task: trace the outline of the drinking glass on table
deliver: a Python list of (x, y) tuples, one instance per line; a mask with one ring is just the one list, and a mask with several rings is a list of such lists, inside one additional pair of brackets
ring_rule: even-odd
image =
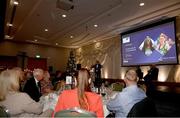
[(110, 87), (106, 87), (106, 98), (108, 101), (111, 97), (113, 93), (113, 89)]
[(103, 98), (104, 96), (105, 98), (106, 92), (106, 88), (103, 82), (100, 89), (100, 92)]
[(105, 97), (106, 95), (106, 94), (105, 90), (102, 90), (101, 93), (102, 97)]

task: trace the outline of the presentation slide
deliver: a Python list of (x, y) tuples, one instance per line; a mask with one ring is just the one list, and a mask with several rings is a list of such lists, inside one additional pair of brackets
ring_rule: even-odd
[(145, 65), (154, 64), (172, 64), (177, 63), (177, 57), (175, 39), (175, 34), (174, 21), (166, 23), (146, 29), (131, 33), (127, 34), (121, 36), (122, 56), (122, 65), (125, 66)]

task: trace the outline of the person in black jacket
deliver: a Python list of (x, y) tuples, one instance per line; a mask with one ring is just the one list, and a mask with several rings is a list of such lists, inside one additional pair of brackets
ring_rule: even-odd
[(94, 67), (95, 79), (95, 84), (94, 82), (95, 87), (99, 88), (98, 89), (98, 92), (100, 92), (101, 82), (101, 68), (103, 67), (97, 59), (95, 66), (94, 64), (92, 67), (93, 69)]
[(143, 73), (140, 67), (141, 66), (137, 66), (136, 72), (138, 77), (140, 81), (143, 79)]
[(44, 71), (41, 69), (34, 69), (33, 74), (34, 77), (29, 79), (29, 81), (28, 79), (24, 87), (24, 92), (26, 92), (31, 98), (37, 102), (38, 102), (41, 96), (41, 87), (40, 82), (44, 77)]
[(156, 80), (157, 81), (158, 80), (158, 76), (159, 70), (156, 66), (156, 64), (155, 66), (154, 64), (150, 66), (150, 70), (148, 70), (148, 72), (146, 76), (143, 78), (146, 80)]
[(153, 94), (154, 90), (155, 92), (155, 87), (153, 83), (153, 81), (157, 81), (158, 80), (158, 76), (159, 70), (156, 66), (156, 64), (155, 66), (154, 64), (150, 66), (150, 69), (147, 74), (144, 78), (145, 84), (147, 88), (147, 94)]

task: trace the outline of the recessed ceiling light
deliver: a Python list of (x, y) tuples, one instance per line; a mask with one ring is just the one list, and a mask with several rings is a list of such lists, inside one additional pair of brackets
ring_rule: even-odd
[(57, 42), (56, 45), (59, 45)]
[(13, 3), (14, 5), (18, 5), (19, 4), (18, 1), (14, 1)]
[(67, 17), (67, 15), (63, 14), (62, 16), (63, 18)]
[(71, 35), (70, 38), (74, 38), (75, 37)]
[(94, 27), (98, 27), (97, 23), (96, 25), (95, 23)]
[(46, 33), (48, 30), (49, 29), (45, 29)]
[(34, 40), (36, 42), (39, 40)]
[(9, 38), (10, 36), (9, 35), (5, 35), (5, 37)]
[(13, 39), (14, 37), (7, 35), (5, 35), (5, 39)]
[(38, 58), (42, 57), (41, 56), (37, 54), (35, 57)]
[(142, 2), (142, 3), (139, 4), (139, 6), (144, 6), (146, 4)]
[(12, 27), (13, 25), (14, 24), (8, 23), (7, 22), (7, 26)]

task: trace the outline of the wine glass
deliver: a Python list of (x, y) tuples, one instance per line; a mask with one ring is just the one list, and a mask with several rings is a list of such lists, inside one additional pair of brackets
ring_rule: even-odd
[(106, 94), (106, 92), (105, 87), (101, 87), (101, 94), (104, 98)]
[(106, 94), (105, 92), (102, 93), (101, 91), (101, 94), (104, 98)]

